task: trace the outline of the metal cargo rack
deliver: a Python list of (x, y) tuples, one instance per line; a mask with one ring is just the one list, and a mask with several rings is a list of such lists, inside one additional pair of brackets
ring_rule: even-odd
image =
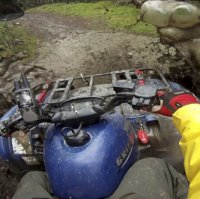
[[(59, 79), (52, 82), (52, 88), (49, 95), (46, 103), (51, 104), (61, 103), (66, 100), (81, 97), (85, 97), (94, 96), (103, 97), (107, 95), (115, 94), (121, 90), (119, 89), (134, 89), (136, 83), (138, 79), (138, 75), (136, 70), (120, 70), (122, 71), (114, 71), (106, 73), (91, 75), (84, 76), (80, 73), (80, 77), (74, 78), (72, 77), (64, 79)], [(142, 68), (137, 70), (142, 71), (144, 75), (144, 79), (147, 80), (151, 76), (156, 79), (160, 79), (163, 83), (160, 89), (169, 89), (170, 86), (162, 74), (158, 70), (152, 69), (144, 69)], [(39, 86), (44, 85), (43, 83)]]

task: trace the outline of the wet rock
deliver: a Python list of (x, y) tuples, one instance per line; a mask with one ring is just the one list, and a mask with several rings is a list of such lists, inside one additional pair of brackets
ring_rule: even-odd
[(172, 8), (171, 12), (170, 21), (170, 25), (175, 26), (173, 27), (186, 28), (192, 27), (200, 23), (200, 10), (196, 7), (188, 3), (182, 2), (178, 2), (176, 3), (172, 3), (173, 8)]
[[(182, 74), (190, 77), (193, 81), (198, 95), (200, 95), (200, 89), (196, 88), (200, 85), (200, 80), (199, 75), (197, 78), (197, 74), (200, 74), (200, 8), (197, 3), (196, 6), (186, 2), (158, 1), (149, 1), (143, 4), (141, 14), (141, 19), (158, 27), (158, 31), (160, 38), (160, 40), (163, 44), (168, 45), (175, 47), (178, 53), (179, 57), (183, 56), (182, 61), (177, 66), (176, 56), (172, 55), (174, 58), (174, 64), (170, 67), (170, 71), (173, 68), (179, 71), (184, 71)], [(166, 61), (170, 59), (170, 52), (163, 56), (161, 55), (158, 60), (159, 62), (166, 63)], [(176, 77), (175, 81), (179, 79), (183, 79), (180, 74), (181, 73), (176, 73)]]
[(177, 52), (175, 48), (174, 47), (170, 47), (169, 50), (169, 54), (172, 56), (176, 56), (177, 54)]
[(13, 24), (19, 26), (21, 24), (18, 22), (13, 22)]
[(163, 1), (147, 1), (142, 5), (141, 10), (141, 19), (146, 22), (156, 26), (159, 27), (167, 27), (169, 26), (181, 28), (189, 28), (194, 26), (200, 23), (200, 10), (195, 6), (191, 4), (184, 2)]
[(21, 60), (28, 57), (29, 56), (27, 52), (28, 51), (23, 51), (19, 53), (14, 56), (13, 57), (12, 59), (14, 60), (12, 61)]
[(178, 51), (182, 53), (182, 54), (185, 58), (192, 69), (193, 72), (196, 76), (196, 72), (199, 71), (200, 71), (200, 39), (195, 39), (193, 40), (188, 40), (184, 42), (179, 42), (174, 44), (174, 45)]
[(170, 14), (169, 9), (166, 5), (165, 2), (159, 1), (147, 1), (142, 5), (140, 13), (140, 17), (142, 21), (149, 23), (158, 27), (167, 27), (169, 23)]
[(133, 57), (133, 53), (129, 52), (125, 55), (127, 55), (127, 57), (132, 58)]
[(197, 26), (190, 28), (186, 29), (182, 29), (174, 27), (160, 28), (158, 30), (159, 33), (162, 41), (168, 43), (184, 41), (192, 39), (195, 39), (200, 38), (200, 25), (197, 25)]
[(23, 43), (23, 40), (18, 39), (14, 39), (13, 44), (14, 45), (19, 45)]

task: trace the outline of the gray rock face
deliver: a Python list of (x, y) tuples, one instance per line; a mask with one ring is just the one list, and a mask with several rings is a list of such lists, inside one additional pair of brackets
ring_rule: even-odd
[(200, 13), (200, 9), (199, 7), (186, 2), (166, 1), (160, 1), (156, 0), (154, 1), (148, 1), (143, 4), (141, 10), (141, 20), (154, 25), (158, 28), (158, 32), (162, 43), (173, 45), (177, 48), (184, 54), (186, 58), (196, 69), (200, 71)]
[(187, 40), (196, 39), (200, 38), (200, 25), (197, 25), (197, 26), (190, 28), (184, 29), (173, 27), (159, 28), (158, 31), (160, 35), (162, 41), (166, 41), (167, 43), (171, 43), (185, 41)]
[(187, 28), (192, 27), (200, 23), (200, 10), (196, 7), (188, 3), (182, 2), (174, 2), (176, 3), (171, 3), (172, 9), (171, 8), (171, 13), (169, 23), (169, 25), (180, 28)]
[(160, 1), (157, 0), (153, 1), (148, 1), (143, 4), (141, 8), (141, 19), (146, 22), (156, 26), (159, 27), (168, 27), (170, 26), (180, 28), (189, 28), (194, 26), (200, 23), (200, 10), (195, 6), (191, 4), (184, 2), (164, 1)]
[(142, 21), (149, 23), (156, 26), (157, 27), (167, 27), (169, 23), (170, 14), (169, 10), (170, 8), (165, 6), (165, 2), (161, 1), (148, 1), (144, 3), (141, 8), (140, 17)]

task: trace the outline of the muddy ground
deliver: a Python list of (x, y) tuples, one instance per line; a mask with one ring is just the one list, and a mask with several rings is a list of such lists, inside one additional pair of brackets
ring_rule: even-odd
[[(164, 61), (160, 58), (164, 56), (162, 55), (168, 53), (166, 48), (162, 45), (154, 45), (154, 43), (158, 42), (158, 38), (139, 35), (135, 35), (132, 33), (116, 32), (110, 29), (106, 28), (104, 22), (95, 20), (93, 21), (73, 16), (66, 17), (47, 14), (30, 13), (16, 21), (29, 28), (30, 33), (35, 35), (39, 39), (38, 41), (37, 58), (29, 64), (39, 66), (41, 66), (53, 71), (57, 76), (62, 77), (77, 75), (81, 73), (86, 74), (101, 73), (107, 71), (135, 67), (154, 67), (166, 70), (169, 65), (169, 61)], [(172, 47), (170, 51), (173, 56), (175, 52)]]
[[(2, 76), (2, 88), (6, 88), (10, 92), (12, 86), (10, 82), (23, 71), (28, 71), (28, 75), (37, 82), (49, 78), (76, 76), (80, 76), (80, 73), (89, 74), (100, 73), (115, 70), (140, 67), (151, 67), (159, 69), (167, 73), (169, 67), (179, 65), (183, 62), (182, 58), (178, 59), (175, 49), (171, 47), (169, 48), (158, 43), (159, 42), (158, 38), (130, 33), (121, 32), (117, 32), (107, 28), (104, 22), (96, 20), (94, 21), (72, 16), (65, 17), (56, 15), (33, 13), (29, 13), (23, 17), (14, 21), (14, 23), (27, 27), (28, 31), (37, 38), (37, 45), (36, 58), (32, 61), (23, 65), (19, 62), (12, 64)], [(10, 199), (16, 186), (16, 181), (4, 165), (0, 169), (0, 198)], [(38, 77), (38, 70), (40, 70), (39, 80), (35, 77)]]

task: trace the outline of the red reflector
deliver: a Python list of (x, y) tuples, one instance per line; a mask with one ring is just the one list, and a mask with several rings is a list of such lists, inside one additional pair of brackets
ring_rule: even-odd
[(158, 97), (159, 97), (165, 94), (166, 92), (161, 90), (160, 91), (156, 91), (158, 92), (156, 93)]
[(137, 134), (138, 136), (138, 140), (143, 144), (148, 144), (149, 143), (149, 139), (146, 132), (143, 130), (139, 130)]
[(38, 97), (38, 103), (41, 104), (44, 100), (46, 96), (47, 92), (48, 91), (43, 90), (42, 90)]
[(139, 85), (142, 86), (145, 84), (144, 79), (142, 79), (138, 81)]
[(143, 71), (138, 69), (135, 70), (136, 75), (142, 75), (143, 73)]

